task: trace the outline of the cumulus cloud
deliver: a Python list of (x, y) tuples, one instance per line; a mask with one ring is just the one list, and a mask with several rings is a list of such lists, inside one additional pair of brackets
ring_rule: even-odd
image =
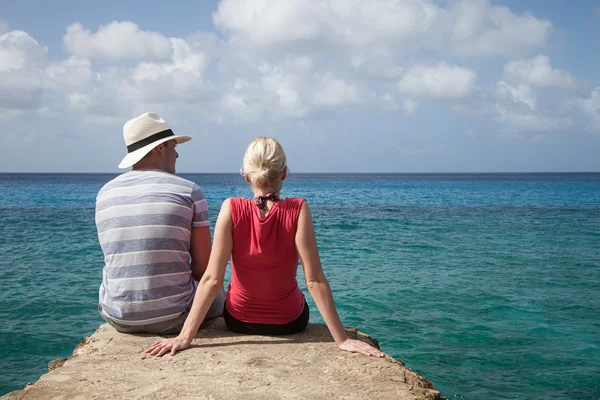
[[(5, 119), (18, 114), (6, 109), (34, 109), (43, 105), (53, 107), (63, 106), (88, 124), (113, 124), (147, 108), (179, 110), (181, 116), (193, 115), (219, 122), (269, 121), (326, 118), (334, 113), (378, 109), (403, 115), (414, 115), (431, 100), (450, 103), (454, 109), (477, 110), (515, 131), (545, 132), (560, 129), (573, 123), (568, 117), (555, 117), (535, 91), (542, 87), (572, 88), (575, 79), (568, 73), (552, 67), (546, 55), (506, 63), (503, 76), (480, 83), (476, 70), (469, 68), (480, 63), (475, 57), (522, 55), (545, 46), (553, 25), (528, 13), (518, 14), (503, 6), (495, 6), (488, 0), (458, 0), (447, 2), (432, 0), (346, 0), (243, 0), (222, 0), (213, 16), (214, 24), (224, 33), (220, 37), (212, 33), (196, 32), (185, 38), (169, 38), (158, 32), (144, 31), (131, 21), (113, 22), (92, 31), (77, 23), (70, 25), (63, 37), (63, 47), (72, 54), (67, 59), (47, 61), (47, 49), (24, 32), (0, 33), (0, 103)], [(593, 120), (596, 96), (577, 103)], [(443, 60), (460, 60), (461, 66)]]
[(91, 84), (93, 84), (97, 77), (92, 69), (91, 62), (87, 59), (76, 56), (72, 56), (67, 59), (60, 62), (55, 62), (48, 65), (44, 71), (48, 79), (48, 83), (54, 90), (67, 93), (78, 91), (87, 90)]
[(380, 100), (381, 109), (384, 111), (394, 111), (399, 109), (399, 106), (394, 95), (392, 93), (386, 92), (380, 96), (379, 102)]
[(400, 1), (372, 0), (367, 2), (359, 0), (289, 0), (283, 1), (249, 0), (223, 0), (213, 15), (215, 26), (233, 35), (233, 41), (248, 41), (260, 47), (279, 46), (290, 43), (338, 48), (360, 48), (378, 46), (391, 51), (421, 47), (453, 52), (457, 54), (479, 56), (520, 54), (530, 49), (544, 46), (553, 27), (549, 21), (541, 20), (529, 14), (518, 15), (513, 13), (506, 7), (492, 5), (489, 0), (463, 0), (451, 2), (447, 8), (440, 7), (434, 0), (404, 0)]
[(414, 115), (416, 112), (418, 108), (418, 103), (415, 101), (411, 99), (404, 99), (403, 102), (403, 109), (406, 114), (410, 115)]
[(242, 78), (236, 79), (233, 85), (224, 88), (226, 92), (221, 101), (221, 107), (228, 114), (239, 120), (246, 121), (261, 119), (273, 120), (307, 118), (313, 117), (337, 109), (343, 109), (347, 107), (357, 107), (362, 104), (373, 103), (377, 101), (376, 95), (358, 84), (350, 82), (330, 72), (312, 71), (312, 62), (310, 58), (288, 58), (277, 64), (264, 62), (253, 70), (246, 73), (252, 79)]
[[(270, 99), (275, 102), (274, 106), (271, 110), (271, 114), (275, 119), (288, 117), (295, 118), (300, 118), (309, 114), (310, 108), (304, 93), (301, 92), (302, 86), (303, 72), (309, 71), (311, 62), (305, 59), (305, 67), (298, 73), (296, 62), (287, 61), (287, 70), (275, 67), (268, 64), (263, 64), (260, 69), (263, 73), (262, 82), (262, 86), (266, 92), (275, 94), (276, 98), (267, 95), (263, 97), (265, 100)], [(238, 88), (241, 82), (238, 81)], [(245, 87), (248, 87), (246, 83)]]
[(100, 26), (96, 32), (92, 32), (83, 28), (80, 23), (75, 23), (67, 27), (67, 31), (63, 37), (63, 45), (67, 51), (75, 55), (88, 58), (98, 58), (112, 61), (125, 59), (144, 60), (169, 59), (173, 53), (173, 49), (171, 41), (160, 33), (148, 31), (143, 31), (133, 22), (126, 21), (122, 22), (115, 21), (107, 25)]
[(63, 61), (50, 63), (44, 72), (47, 79), (46, 86), (63, 96), (65, 105), (69, 109), (83, 114), (82, 119), (86, 124), (112, 124), (116, 121), (130, 117), (134, 111), (144, 107), (161, 108), (173, 104), (194, 104), (204, 100), (214, 91), (214, 85), (203, 78), (208, 62), (207, 56), (183, 39), (174, 38), (169, 40), (172, 51), (170, 59), (163, 62), (140, 62), (131, 68), (109, 65), (96, 71), (90, 59), (79, 56), (72, 56)]
[(407, 70), (401, 80), (397, 82), (397, 87), (400, 92), (415, 97), (423, 97), (443, 99), (458, 99), (468, 96), (474, 88), (477, 76), (475, 72), (469, 69), (461, 67), (448, 65), (446, 62), (441, 62), (433, 66), (416, 65)]
[(512, 101), (514, 103), (520, 103), (524, 104), (528, 106), (531, 111), (535, 110), (537, 102), (537, 97), (529, 86), (524, 84), (520, 84), (513, 86), (509, 84), (504, 81), (499, 81), (496, 86), (495, 94), (499, 99)]
[(159, 102), (195, 102), (203, 100), (212, 89), (212, 84), (204, 79), (204, 73), (208, 63), (208, 57), (203, 53), (192, 48), (189, 43), (182, 39), (171, 39), (173, 51), (171, 61), (160, 63), (152, 63), (148, 62), (140, 63), (131, 70), (131, 78), (126, 81), (120, 90), (126, 98), (136, 101)]
[(504, 68), (504, 72), (507, 78), (527, 83), (528, 84), (541, 87), (554, 87), (567, 90), (575, 89), (575, 79), (568, 73), (556, 68), (552, 68), (549, 57), (543, 55), (539, 55), (533, 58), (515, 61), (507, 63)]
[(590, 93), (589, 97), (577, 100), (576, 103), (585, 114), (589, 121), (591, 129), (597, 132), (600, 132), (600, 87), (596, 87)]
[(246, 122), (259, 120), (264, 110), (258, 98), (240, 90), (224, 94), (220, 101), (220, 105), (225, 112), (237, 119)]
[(531, 113), (519, 113), (504, 109), (500, 106), (496, 106), (497, 113), (496, 120), (507, 127), (511, 131), (517, 133), (523, 132), (546, 133), (556, 131), (565, 131), (572, 127), (574, 121), (569, 117), (551, 117), (538, 115)]
[(380, 100), (381, 108), (385, 111), (395, 111), (400, 109), (407, 115), (415, 115), (418, 109), (419, 103), (412, 99), (408, 98), (402, 100), (401, 105), (398, 104), (394, 95), (388, 92), (387, 92), (380, 96)]
[(47, 48), (41, 45), (33, 38), (23, 31), (10, 31), (0, 35), (0, 72), (6, 72), (32, 68), (41, 66), (46, 62), (47, 52)]
[(8, 118), (12, 116), (19, 116), (22, 114), (17, 110), (33, 110), (40, 105), (44, 92), (43, 67), (47, 60), (47, 49), (26, 33), (22, 31), (11, 31), (0, 35), (0, 107), (3, 111), (3, 118)]
[(0, 72), (0, 109), (11, 110), (32, 110), (36, 108), (40, 105), (44, 91), (43, 87), (44, 83), (42, 78), (38, 75), (33, 77), (28, 71), (18, 71), (10, 74), (10, 75)]
[(440, 22), (440, 32), (442, 36), (444, 45), (449, 46), (456, 54), (476, 56), (490, 56), (497, 55), (512, 56), (525, 53), (532, 49), (544, 47), (553, 27), (550, 21), (539, 19), (528, 13), (518, 15), (512, 12), (508, 7), (492, 5), (489, 0), (458, 0), (450, 3), (449, 8)]
[(161, 63), (141, 63), (133, 70), (133, 76), (136, 81), (149, 80), (154, 80), (162, 76), (166, 76), (176, 71), (180, 71), (197, 77), (201, 77), (208, 63), (207, 57), (202, 53), (193, 51), (188, 43), (182, 39), (171, 39), (172, 46), (174, 50), (171, 62)]
[(360, 89), (355, 85), (338, 78), (334, 77), (329, 74), (327, 74), (320, 79), (320, 84), (314, 94), (314, 100), (315, 104), (330, 107), (335, 107), (347, 104), (355, 104), (361, 102)]

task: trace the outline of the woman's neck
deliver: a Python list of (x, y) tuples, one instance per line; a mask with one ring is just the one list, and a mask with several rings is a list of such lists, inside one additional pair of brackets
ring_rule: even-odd
[(275, 191), (271, 189), (254, 189), (253, 192), (255, 197), (260, 196), (265, 196), (272, 193), (277, 194), (278, 194), (278, 191)]
[(258, 196), (263, 196), (267, 195), (271, 193), (279, 195), (279, 193), (281, 189), (281, 185), (277, 186), (273, 185), (269, 187), (252, 187), (252, 191), (253, 191), (255, 197)]

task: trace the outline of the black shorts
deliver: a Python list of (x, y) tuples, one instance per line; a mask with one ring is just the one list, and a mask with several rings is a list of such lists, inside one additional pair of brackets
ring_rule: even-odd
[(232, 316), (225, 306), (223, 314), (227, 328), (233, 332), (252, 335), (286, 335), (300, 332), (305, 329), (308, 324), (310, 314), (308, 305), (305, 299), (303, 311), (300, 316), (293, 321), (283, 324), (272, 324), (250, 323), (240, 321)]

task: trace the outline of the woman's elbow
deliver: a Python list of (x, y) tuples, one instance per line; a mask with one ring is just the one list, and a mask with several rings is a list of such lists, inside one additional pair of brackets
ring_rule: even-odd
[(223, 287), (224, 279), (217, 277), (211, 277), (206, 274), (202, 277), (201, 282), (202, 286), (212, 292), (213, 291), (217, 291), (221, 289)]
[(328, 288), (329, 286), (327, 281), (325, 278), (321, 279), (316, 278), (306, 279), (306, 285), (308, 290), (311, 291), (315, 289), (322, 288)]

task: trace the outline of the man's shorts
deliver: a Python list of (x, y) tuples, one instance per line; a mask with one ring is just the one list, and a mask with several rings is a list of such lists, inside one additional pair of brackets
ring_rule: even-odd
[[(122, 333), (146, 333), (163, 335), (161, 334), (178, 334), (181, 330), (188, 315), (191, 306), (186, 309), (181, 315), (174, 319), (157, 323), (146, 325), (125, 325), (117, 323), (101, 312), (101, 307), (99, 306), (100, 315), (103, 319), (118, 331)], [(205, 318), (205, 320), (213, 319), (222, 315), (225, 301), (225, 294), (223, 290), (221, 290), (212, 304)]]

